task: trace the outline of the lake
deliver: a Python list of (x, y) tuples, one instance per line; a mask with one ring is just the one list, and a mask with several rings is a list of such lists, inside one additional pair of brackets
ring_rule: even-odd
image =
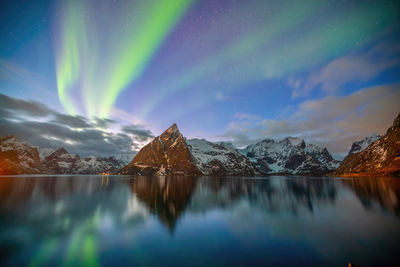
[(346, 178), (278, 177), (251, 178), (229, 177), (220, 178), (210, 177), (191, 178), (185, 177), (74, 176), (31, 176), (27, 177), (0, 177), (0, 266), (28, 265), (37, 266), (69, 266), (86, 265), (91, 266), (114, 265), (189, 265), (194, 266), (234, 265), (347, 266), (348, 262), (364, 266), (395, 264), (399, 262), (400, 248), (400, 178)]

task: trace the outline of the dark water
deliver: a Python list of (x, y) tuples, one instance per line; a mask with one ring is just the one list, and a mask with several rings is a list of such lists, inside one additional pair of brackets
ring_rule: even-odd
[(374, 178), (352, 179), (289, 177), (251, 178), (169, 178), (78, 176), (59, 176), (55, 177), (0, 177), (0, 265), (62, 266), (97, 265), (247, 265), (253, 266), (266, 265), (314, 265), (346, 266), (349, 261), (363, 266), (375, 265), (380, 266), (399, 263), (400, 253), (400, 180), (395, 178)]

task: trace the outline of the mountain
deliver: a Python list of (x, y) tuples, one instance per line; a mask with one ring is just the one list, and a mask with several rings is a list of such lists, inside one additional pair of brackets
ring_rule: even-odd
[(380, 138), (381, 138), (381, 136), (375, 133), (368, 136), (362, 140), (354, 142), (351, 147), (350, 152), (349, 150), (348, 156), (352, 154), (358, 153), (364, 150), (371, 144)]
[(247, 176), (252, 176), (258, 173), (257, 168), (247, 158), (242, 155), (230, 143), (213, 143), (203, 139), (196, 139), (186, 140), (179, 131), (175, 123), (158, 137), (157, 137), (150, 143), (141, 149), (132, 162), (125, 167), (119, 172), (122, 174), (148, 175), (195, 175), (228, 176), (240, 175)]
[(56, 150), (49, 148), (43, 148), (37, 147), (39, 154), (40, 160), (42, 161), (48, 156)]
[(18, 141), (15, 136), (7, 136), (0, 139), (0, 175), (21, 174), (35, 174), (43, 172), (44, 168), (40, 160), (39, 153), (37, 148), (29, 144), (22, 142)]
[(47, 148), (37, 148), (27, 143), (18, 141), (15, 136), (9, 136), (0, 138), (0, 175), (31, 174), (96, 174), (106, 172), (115, 172), (124, 166), (123, 162), (112, 157), (105, 158), (99, 157), (94, 157), (82, 158), (78, 155), (69, 154), (64, 148), (61, 148), (54, 150)]
[(399, 114), (391, 127), (387, 130), (386, 134), (371, 144), (359, 153), (350, 154), (341, 164), (335, 173), (336, 175), (345, 176), (372, 176), (389, 175), (400, 176), (400, 114)]
[(195, 158), (196, 164), (203, 174), (203, 175), (220, 176), (233, 176), (237, 175), (246, 176), (253, 176), (258, 173), (258, 172), (254, 164), (236, 150), (232, 144), (223, 142), (219, 143), (213, 143), (203, 139), (191, 139), (186, 141), (190, 151)]
[(48, 156), (42, 161), (44, 166), (45, 166), (49, 173), (54, 174), (68, 174), (72, 173), (70, 171), (74, 163), (80, 159), (81, 158), (77, 155), (69, 154), (66, 150), (65, 148), (59, 148), (52, 153)]
[(302, 174), (321, 175), (335, 170), (338, 166), (339, 162), (333, 158), (327, 149), (311, 144), (306, 144), (305, 141), (299, 138), (292, 137), (288, 137), (280, 141), (276, 141), (271, 139), (266, 139), (254, 144), (250, 145), (244, 149), (239, 150), (239, 152), (248, 158), (252, 162), (253, 162), (260, 172), (267, 174), (283, 173), (288, 174)]
[(113, 157), (104, 158), (102, 157), (92, 157), (82, 158), (78, 155), (70, 154), (63, 148), (59, 148), (48, 156), (42, 161), (48, 172), (52, 174), (96, 174), (105, 172), (110, 173), (116, 172), (118, 170), (123, 167), (124, 163), (120, 160), (118, 160)]
[(141, 149), (131, 162), (128, 165), (121, 169), (120, 174), (141, 175), (151, 176), (152, 175), (174, 175), (181, 176), (192, 175), (194, 176), (202, 174), (195, 164), (195, 160), (191, 153), (185, 140), (181, 133), (180, 133), (176, 124), (174, 124), (163, 133)]

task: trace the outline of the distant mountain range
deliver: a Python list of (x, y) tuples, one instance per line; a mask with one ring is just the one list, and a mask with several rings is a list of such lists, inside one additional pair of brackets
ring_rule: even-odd
[(102, 158), (104, 157), (92, 157), (82, 158), (78, 155), (70, 154), (63, 148), (52, 150), (47, 148), (41, 149), (33, 146), (27, 143), (18, 141), (15, 136), (8, 136), (0, 139), (0, 174), (4, 175), (13, 174), (96, 174), (104, 172), (115, 172), (125, 165), (123, 161), (115, 159), (114, 157)]
[(80, 155), (69, 154), (63, 147), (54, 151), (50, 149), (39, 149), (29, 144), (21, 142), (12, 136), (0, 138), (0, 174), (35, 174), (39, 173), (54, 174), (86, 174), (111, 173), (127, 175), (160, 176), (166, 175), (179, 176), (248, 176), (282, 174), (297, 175), (326, 175), (330, 174), (342, 176), (365, 175), (399, 175), (400, 165), (400, 114), (383, 137), (373, 134), (360, 141), (354, 142), (347, 156), (343, 162), (334, 159), (327, 149), (313, 144), (307, 144), (304, 140), (294, 137), (288, 137), (279, 141), (268, 139), (250, 145), (243, 149), (237, 149), (231, 143), (221, 142), (217, 143), (208, 141), (204, 139), (185, 139), (175, 123), (163, 133), (141, 149), (129, 164), (113, 157), (106, 158), (98, 157), (80, 158)]

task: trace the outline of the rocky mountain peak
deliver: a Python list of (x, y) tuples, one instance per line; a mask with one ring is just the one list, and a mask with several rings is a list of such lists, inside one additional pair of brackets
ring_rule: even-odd
[(365, 138), (361, 140), (357, 141), (353, 143), (350, 150), (348, 154), (349, 155), (361, 152), (371, 144), (380, 138), (381, 136), (377, 134), (373, 133), (374, 134), (371, 134)]
[(184, 139), (182, 135), (179, 131), (178, 127), (175, 122), (173, 125), (172, 125), (159, 136), (160, 141), (166, 146), (170, 146), (176, 142), (178, 138), (182, 139), (181, 142)]
[(15, 136), (13, 135), (9, 135), (11, 136), (7, 136), (0, 138), (0, 143), (4, 144), (10, 142), (15, 142), (17, 141)]
[(300, 146), (304, 148), (305, 146), (305, 141), (297, 137), (293, 137), (289, 136), (290, 137), (287, 137), (281, 141), (283, 143), (294, 146)]
[(328, 150), (313, 144), (306, 144), (304, 140), (296, 137), (289, 137), (277, 142), (270, 139), (266, 139), (255, 144), (250, 145), (244, 149), (240, 149), (239, 151), (255, 164), (258, 169), (265, 174), (278, 173), (303, 174), (312, 174), (317, 175), (326, 173), (332, 171), (338, 166), (338, 162), (332, 158)]
[(55, 158), (60, 156), (61, 155), (65, 154), (69, 154), (67, 150), (63, 147), (57, 149), (56, 150), (46, 157), (44, 158)]
[(392, 126), (388, 129), (387, 133), (386, 133), (387, 135), (390, 134), (389, 132), (397, 131), (400, 130), (400, 112), (395, 119)]
[(391, 175), (400, 176), (400, 115), (399, 113), (392, 126), (387, 131), (385, 135), (370, 144), (360, 152), (348, 155), (338, 168), (336, 172), (337, 175), (351, 176), (358, 175), (369, 175), (367, 176), (376, 175), (378, 176), (383, 175)]
[(39, 154), (37, 148), (29, 144), (17, 140), (15, 136), (7, 136), (0, 139), (0, 174), (10, 174), (39, 173), (44, 169), (40, 161)]
[(176, 123), (175, 123), (171, 125), (168, 129), (163, 132), (165, 133), (170, 133), (179, 132), (179, 131), (178, 127)]
[(201, 174), (200, 170), (196, 167), (194, 158), (189, 150), (185, 139), (179, 131), (177, 125), (175, 123), (152, 141), (141, 149), (132, 161), (119, 172), (122, 174), (153, 175), (199, 175)]

